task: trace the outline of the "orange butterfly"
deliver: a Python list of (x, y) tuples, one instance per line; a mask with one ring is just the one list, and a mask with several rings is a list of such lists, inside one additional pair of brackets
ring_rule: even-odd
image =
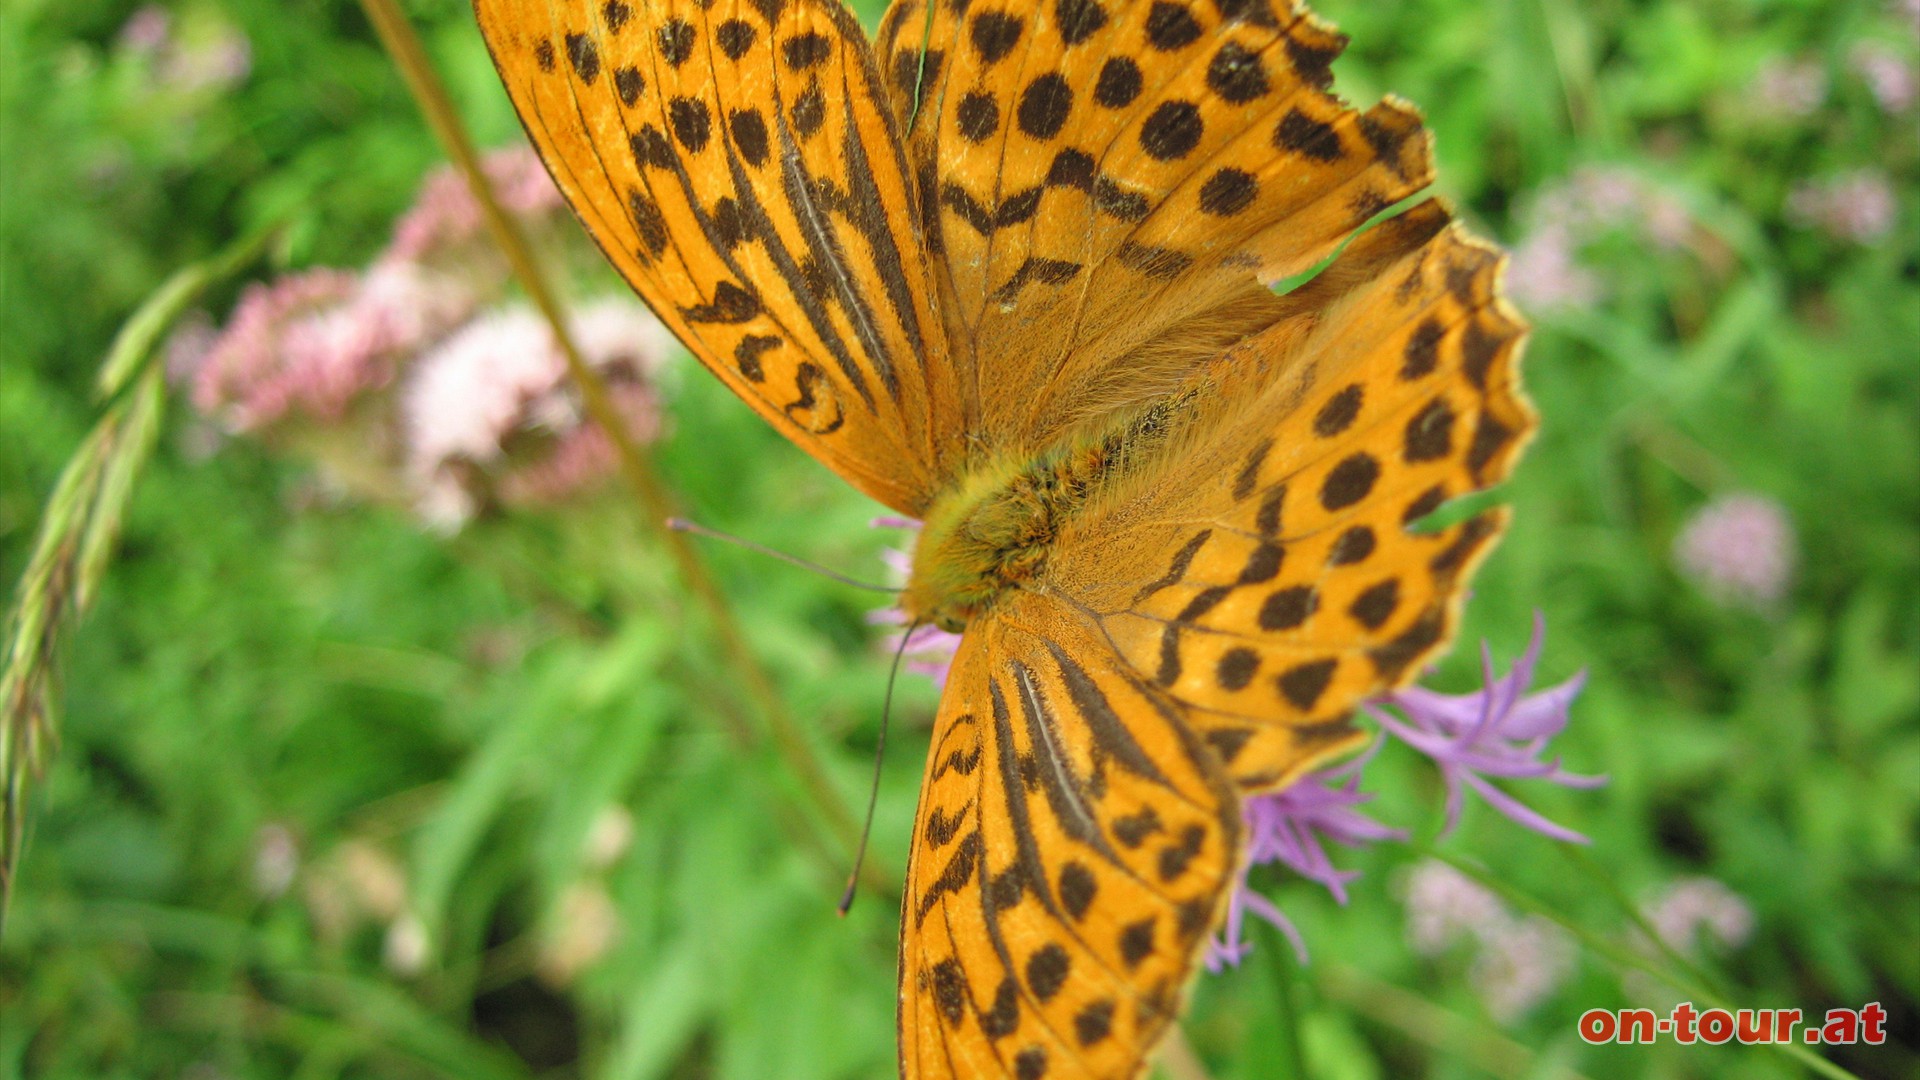
[[(1430, 183), (1430, 142), (1413, 109), (1393, 99), (1360, 113), (1327, 92), (1343, 37), (1302, 10), (1259, 0), (895, 0), (873, 45), (836, 0), (476, 0), (480, 24), (521, 119), (565, 194), (613, 263), (701, 361), (787, 436), (868, 495), (925, 521), (903, 607), (916, 618), (966, 633), (936, 718), (903, 902), (899, 993), (900, 1072), (906, 1077), (1135, 1077), (1172, 1020), (1241, 857), (1240, 798), (1284, 785), (1363, 738), (1349, 720), (1358, 701), (1404, 682), (1451, 636), (1465, 581), (1505, 522), (1493, 511), (1435, 532), (1408, 529), (1446, 500), (1503, 479), (1534, 423), (1514, 370), (1525, 326), (1498, 296), (1499, 257), (1428, 200), (1345, 243), (1363, 224)], [(1320, 274), (1284, 295), (1270, 288), (1339, 252)]]

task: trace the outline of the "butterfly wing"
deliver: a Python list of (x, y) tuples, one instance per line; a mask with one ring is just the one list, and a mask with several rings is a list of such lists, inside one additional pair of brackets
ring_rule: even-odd
[(1153, 463), (1067, 528), (1038, 586), (1005, 599), (965, 636), (941, 704), (923, 788), (902, 915), (900, 1040), (903, 1076), (1113, 1078), (1137, 1076), (1172, 1018), (1226, 896), (1240, 850), (1239, 795), (1286, 785), (1364, 738), (1349, 720), (1358, 702), (1402, 683), (1450, 637), (1466, 581), (1504, 522), (1497, 511), (1429, 532), (1409, 528), (1448, 499), (1504, 478), (1534, 422), (1514, 372), (1524, 327), (1497, 297), (1498, 258), (1430, 202), (1362, 236), (1316, 281), (1287, 298), (1280, 318), (1196, 375), (1190, 414)]
[(1215, 755), (1161, 693), (1140, 679), (1102, 640), (1098, 627), (1065, 605), (1027, 595), (968, 632), (948, 678), (927, 766), (902, 909), (900, 1052), (903, 1077), (1112, 1078), (1134, 1076), (1176, 1013), (1202, 941), (1220, 913), (1239, 847), (1239, 810), (1232, 788)]
[(876, 48), (916, 173), (957, 371), (976, 394), (979, 426), (1004, 444), (1035, 451), (1088, 414), (1162, 393), (1214, 345), (1262, 325), (1263, 283), (1309, 269), (1376, 212), (1422, 189), (1432, 177), (1426, 135), (1412, 109), (1393, 100), (1359, 112), (1329, 93), (1330, 67), (1346, 39), (1296, 6), (1269, 0), (1048, 0), (1030, 5), (897, 0), (881, 25)]
[(910, 513), (923, 509), (961, 416), (954, 385), (946, 376), (944, 327), (935, 316), (916, 208), (894, 124), (860, 26), (836, 0), (475, 0), (481, 30), (525, 128), (573, 208), (617, 269), (700, 360), (785, 435), (876, 499)]
[(1445, 502), (1503, 480), (1535, 423), (1515, 367), (1526, 327), (1497, 294), (1502, 257), (1452, 224), (1443, 208), (1431, 201), (1366, 233), (1314, 282), (1284, 298), (1283, 316), (1200, 372), (1187, 435), (1061, 539), (1048, 584), (1080, 606), (1131, 669), (1175, 702), (1249, 791), (1285, 784), (1350, 738), (1349, 718), (1360, 701), (1405, 683), (1451, 636), (1470, 573), (1504, 526), (1504, 511), (1490, 510), (1439, 530), (1413, 527)]

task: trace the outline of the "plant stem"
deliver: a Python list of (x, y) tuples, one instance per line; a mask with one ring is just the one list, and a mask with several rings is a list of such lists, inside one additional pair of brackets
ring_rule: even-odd
[(1298, 960), (1293, 945), (1277, 927), (1260, 921), (1269, 968), (1274, 978), (1275, 1000), (1278, 1011), (1276, 1029), (1281, 1033), (1290, 1080), (1309, 1080), (1310, 1074), (1305, 1056), (1300, 1020)]
[[(394, 0), (360, 0), (433, 131), (479, 201), (487, 225), (525, 291), (552, 328), (571, 375), (580, 387), (586, 412), (606, 432), (618, 451), (623, 477), (639, 502), (646, 524), (666, 549), (681, 577), (711, 621), (730, 669), (737, 674), (756, 703), (772, 744), (848, 852), (852, 850), (858, 834), (858, 823), (766, 672), (748, 646), (739, 623), (707, 567), (685, 535), (665, 528), (665, 522), (676, 514), (676, 500), (643, 449), (631, 437), (597, 373), (586, 364), (567, 329), (562, 310), (519, 227), (502, 209), (481, 169), (478, 156), (418, 36)], [(751, 747), (757, 735), (745, 725), (733, 720), (726, 723), (729, 734), (743, 748)], [(891, 888), (891, 875), (875, 870), (883, 888)]]
[(1547, 1077), (1557, 1080), (1586, 1080), (1581, 1074), (1562, 1066), (1540, 1062), (1529, 1048), (1497, 1032), (1433, 1003), (1426, 997), (1372, 977), (1354, 968), (1324, 962), (1315, 964), (1318, 984), (1328, 996), (1370, 1020), (1392, 1028), (1444, 1054), (1467, 1060), (1490, 1075), (1508, 1080)]
[(1699, 986), (1709, 990), (1722, 999), (1731, 997), (1724, 986), (1666, 942), (1648, 920), (1637, 905), (1633, 903), (1612, 875), (1606, 873), (1585, 849), (1572, 845), (1556, 845), (1564, 856), (1598, 885), (1634, 925), (1644, 939), (1671, 965)]
[(179, 269), (144, 301), (118, 331), (95, 381), (102, 408), (98, 421), (62, 469), (40, 521), (31, 556), (0, 634), (0, 931), (4, 930), (7, 904), (26, 839), (25, 828), (31, 789), (59, 732), (58, 665), (60, 648), (73, 625), (90, 608), (113, 551), (135, 485), (158, 436), (167, 397), (163, 369), (152, 361), (162, 335), (204, 290), (252, 261), (279, 231), (276, 224), (248, 236), (213, 257)]

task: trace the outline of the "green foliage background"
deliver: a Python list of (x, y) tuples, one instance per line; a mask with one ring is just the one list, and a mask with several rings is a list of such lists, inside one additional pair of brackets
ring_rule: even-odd
[[(448, 543), (392, 512), (315, 502), (306, 469), (244, 440), (198, 454), (181, 405), (132, 506), (121, 557), (66, 662), (63, 742), (44, 781), (0, 959), (0, 1077), (877, 1077), (891, 1073), (895, 898), (870, 894), (845, 921), (831, 915), (841, 865), (814, 856), (776, 757), (736, 750), (715, 717), (743, 706), (708, 637), (684, 632), (688, 602), (620, 500), (481, 524)], [(1570, 767), (1613, 777), (1601, 792), (1512, 789), (1593, 838), (1589, 869), (1483, 809), (1442, 842), (1432, 772), (1392, 749), (1368, 772), (1377, 810), (1609, 942), (1631, 941), (1620, 904), (1688, 874), (1719, 878), (1755, 908), (1755, 937), (1712, 963), (1739, 1003), (1809, 1009), (1883, 1001), (1898, 1045), (1833, 1055), (1863, 1076), (1920, 1076), (1920, 363), (1920, 222), (1915, 115), (1885, 116), (1845, 67), (1851, 43), (1870, 36), (1914, 56), (1913, 22), (1878, 4), (1800, 0), (1328, 0), (1318, 8), (1354, 36), (1339, 87), (1358, 102), (1391, 90), (1423, 105), (1438, 139), (1441, 186), (1483, 233), (1518, 242), (1530, 201), (1583, 165), (1624, 165), (1677, 194), (1715, 240), (1712, 259), (1615, 236), (1589, 253), (1606, 299), (1539, 320), (1526, 371), (1546, 426), (1505, 496), (1517, 523), (1480, 578), (1463, 640), (1516, 654), (1537, 608), (1551, 626), (1543, 675), (1593, 674), (1560, 750)], [(280, 264), (360, 265), (377, 249), (438, 153), (358, 8), (345, 0), (198, 0), (175, 18), (232, 21), (252, 40), (252, 73), (229, 92), (193, 95), (157, 89), (112, 46), (130, 4), (12, 0), (1, 19), (0, 578), (19, 577), (49, 485), (94, 417), (89, 381), (118, 323), (171, 271), (278, 215), (294, 215)], [(1214, 1077), (1276, 1077), (1293, 1029), (1314, 1076), (1781, 1076), (1800, 1067), (1764, 1048), (1584, 1047), (1572, 1022), (1583, 1008), (1634, 1001), (1620, 971), (1591, 953), (1546, 1005), (1499, 1024), (1471, 992), (1467, 959), (1422, 960), (1406, 947), (1397, 881), (1417, 848), (1390, 845), (1335, 857), (1364, 872), (1346, 909), (1301, 881), (1262, 880), (1304, 929), (1314, 962), (1293, 974), (1270, 937), (1245, 969), (1203, 982), (1187, 1033)], [(874, 511), (689, 366), (662, 465), (700, 520), (870, 576), (886, 538), (864, 526)], [(860, 594), (732, 550), (708, 551), (762, 656), (850, 802), (863, 794), (885, 672)], [(1674, 574), (1669, 553), (1679, 522), (1709, 496), (1741, 489), (1779, 499), (1799, 527), (1800, 569), (1787, 603), (1767, 614), (1716, 605)], [(327, 923), (311, 896), (348, 850), (393, 859), (431, 948), (418, 975), (385, 964), (379, 920)], [(1900, 208), (1893, 233), (1859, 245), (1791, 224), (1781, 209), (1794, 182), (1859, 166), (1890, 175)], [(421, 0), (408, 5), (483, 145), (518, 132), (463, 3)], [(622, 929), (610, 952), (570, 981), (540, 977), (535, 959), (564, 895), (584, 881), (605, 887)], [(934, 691), (911, 679), (882, 785), (876, 844), (884, 867), (902, 867)], [(1756, 117), (1749, 90), (1762, 63), (1808, 57), (1834, 72), (1832, 99), (1815, 118)], [(292, 890), (267, 899), (253, 885), (258, 839), (267, 825), (291, 830), (302, 862)], [(587, 857), (589, 823), (609, 803), (632, 810), (633, 846), (607, 867)], [(1435, 683), (1467, 687), (1477, 663), (1463, 647)]]

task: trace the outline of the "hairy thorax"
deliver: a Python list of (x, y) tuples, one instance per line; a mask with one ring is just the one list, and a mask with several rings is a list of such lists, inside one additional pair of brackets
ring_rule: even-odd
[(957, 633), (1013, 590), (1034, 587), (1041, 579), (1062, 530), (1092, 502), (1111, 493), (1161, 449), (1191, 397), (1161, 400), (1102, 431), (1069, 440), (1031, 460), (991, 459), (971, 468), (934, 500), (925, 517), (901, 605), (911, 619)]

